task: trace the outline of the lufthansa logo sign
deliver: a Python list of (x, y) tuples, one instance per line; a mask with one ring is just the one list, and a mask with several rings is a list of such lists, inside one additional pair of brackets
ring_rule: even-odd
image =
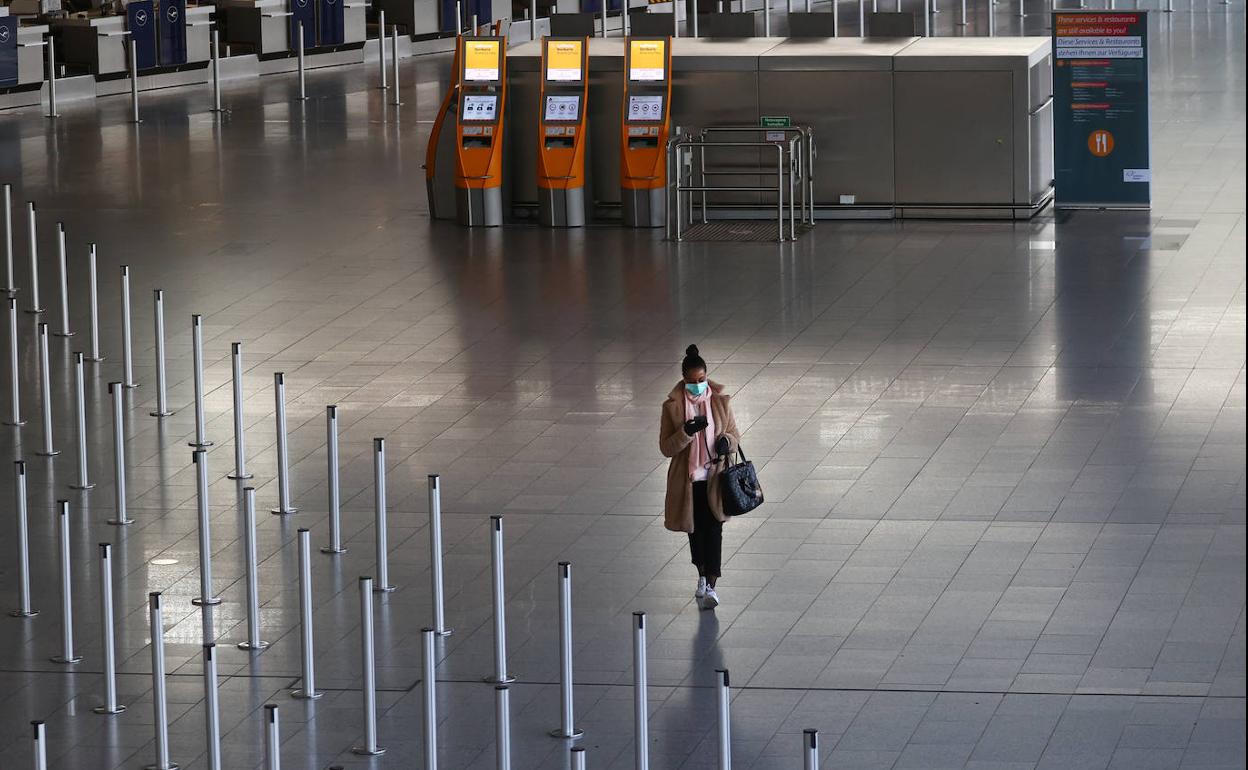
[(146, 25), (148, 18), (147, 14), (145, 10), (138, 10), (135, 15), (135, 22), (140, 26)]
[(175, 6), (168, 6), (166, 13), (167, 19), (171, 22), (175, 22), (178, 20), (179, 16), (178, 8)]
[(7, 43), (10, 38), (10, 33), (8, 27), (0, 27), (0, 43)]

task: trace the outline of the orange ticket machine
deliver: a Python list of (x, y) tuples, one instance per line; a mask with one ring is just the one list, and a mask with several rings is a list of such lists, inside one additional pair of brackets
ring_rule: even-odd
[(459, 89), (455, 131), (455, 166), (456, 216), (459, 222), (467, 226), (498, 226), (502, 224), (502, 190), (503, 136), (506, 88), (505, 69), (505, 38), (500, 36), (462, 36), (459, 41)]
[(621, 136), (621, 195), (624, 225), (635, 227), (664, 227), (666, 213), (666, 146), (670, 129), (671, 63), (671, 39), (664, 37), (645, 38), (629, 37), (625, 49), (623, 121)]
[(540, 224), (551, 227), (579, 227), (585, 225), (585, 148), (588, 134), (586, 123), (588, 88), (588, 39), (584, 37), (555, 38), (546, 37), (542, 46), (542, 72), (539, 107), (539, 140), (537, 170)]

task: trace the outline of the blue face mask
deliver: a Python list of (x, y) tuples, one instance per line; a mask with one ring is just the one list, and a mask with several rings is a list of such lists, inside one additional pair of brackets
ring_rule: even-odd
[(693, 383), (686, 383), (685, 387), (688, 393), (696, 397), (703, 395), (706, 392), (708, 385), (704, 380), (703, 382)]

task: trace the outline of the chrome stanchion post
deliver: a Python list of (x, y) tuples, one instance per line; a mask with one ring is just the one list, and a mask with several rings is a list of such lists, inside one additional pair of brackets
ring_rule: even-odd
[(443, 569), (443, 559), (441, 525), (440, 488), (440, 477), (436, 474), (428, 475), (430, 520), (429, 524), (431, 572), (433, 628), (437, 636), (449, 636), (454, 632), (446, 626), (444, 612)]
[(859, 37), (866, 37), (865, 11), (865, 0), (859, 0), (858, 4), (859, 8)]
[(70, 664), (79, 663), (83, 659), (75, 653), (74, 647), (71, 566), (69, 516), (69, 503), (65, 500), (58, 500), (56, 504), (58, 513), (58, 539), (60, 567), (62, 651), (60, 655), (51, 657), (52, 662)]
[(216, 643), (203, 644), (203, 680), (205, 696), (205, 727), (207, 750), (207, 770), (221, 770), (221, 755), (218, 680), (217, 664), (215, 652)]
[(300, 580), (299, 587), (300, 623), (302, 670), (302, 689), (290, 693), (294, 698), (311, 699), (320, 698), (322, 694), (315, 689), (312, 613), (312, 598), (310, 548), (310, 530), (301, 527), (298, 531), (298, 549)]
[(208, 464), (205, 449), (198, 449), (191, 453), (196, 470), (200, 589), (200, 596), (191, 600), (192, 604), (199, 606), (221, 604), (221, 598), (214, 596), (212, 584), (212, 546), (210, 530), (210, 518), (211, 514), (208, 494)]
[(360, 576), (359, 583), (361, 634), (362, 688), (364, 727), (364, 743), (352, 748), (352, 752), (356, 754), (374, 756), (382, 754), (386, 751), (377, 745), (376, 704), (376, 688), (372, 594), (374, 590), (372, 577)]
[(46, 733), (46, 726), (44, 720), (32, 720), (31, 723), (33, 730), (32, 744), (33, 766), (35, 770), (47, 770), (47, 755), (46, 746), (47, 742)]
[(570, 756), (571, 770), (586, 770), (586, 751), (584, 747), (576, 746), (571, 749)]
[(924, 9), (923, 7), (924, 15), (924, 37), (931, 36), (931, 4), (932, 0), (924, 0)]
[(61, 331), (54, 333), (59, 337), (69, 337), (74, 335), (70, 323), (68, 283), (65, 230), (63, 222), (58, 222), (56, 227), (57, 231), (57, 246), (60, 312)]
[[(1019, 0), (1018, 7), (1018, 18), (1021, 19), (1025, 18), (1026, 15), (1025, 10), (1025, 0)], [(1020, 34), (1022, 34), (1021, 27), (1020, 29)], [(1111, 8), (1112, 6), (1112, 0), (1111, 1)]]
[(126, 706), (117, 704), (117, 693), (114, 630), (114, 622), (111, 543), (99, 543), (100, 555), (99, 577), (100, 583), (100, 611), (105, 704), (92, 708), (95, 713), (108, 715), (121, 713), (126, 710)]
[(202, 324), (202, 316), (195, 313), (192, 317), (192, 341), (195, 426), (196, 433), (194, 441), (188, 442), (188, 446), (196, 448), (202, 448), (214, 445), (206, 437), (206, 424), (204, 404), (203, 351)]
[[(378, 10), (378, 44), (379, 66), (379, 90), (387, 90), (387, 74), (385, 41), (385, 14), (384, 10)], [(462, 24), (456, 32), (462, 31)]]
[(167, 384), (164, 318), (163, 301), (163, 290), (156, 288), (153, 292), (154, 318), (155, 362), (156, 368), (156, 410), (149, 412), (149, 416), (162, 417), (173, 415), (173, 411), (168, 408), (167, 399)]
[(211, 34), (212, 71), (213, 85), (213, 106), (210, 110), (218, 113), (223, 112), (221, 104), (220, 63), (219, 31), (214, 27)]
[(59, 117), (57, 101), (56, 82), (55, 56), (54, 49), (54, 39), (53, 35), (49, 34), (46, 41), (47, 63), (49, 91), (49, 111), (45, 117), (54, 118)]
[(260, 639), (258, 587), (255, 522), (255, 488), (245, 487), (243, 491), (243, 513), (247, 618), (247, 641), (237, 644), (238, 649), (254, 651), (262, 650), (270, 646), (269, 642)]
[(388, 572), (388, 550), (385, 443), (384, 438), (374, 438), (375, 515), (375, 543), (378, 580), (374, 590), (381, 593), (393, 592), (397, 587), (389, 583)]
[(271, 509), (271, 513), (279, 515), (295, 514), (298, 509), (293, 507), (290, 502), (286, 414), (285, 413), (285, 388), (283, 372), (276, 372), (274, 376), (275, 386), (275, 400), (276, 444), (278, 465), (277, 474), (279, 501), (277, 508)]
[(163, 634), (163, 622), (160, 592), (150, 592), (149, 597), (153, 694), (153, 710), (156, 760), (155, 764), (148, 766), (148, 770), (174, 770), (179, 766), (169, 761), (169, 748), (167, 702), (165, 676), (165, 656)]
[(550, 731), (554, 738), (573, 739), (581, 737), (583, 733), (574, 724), (573, 687), (573, 657), (571, 613), (571, 562), (561, 561), (558, 565), (559, 652), (561, 701), (560, 720), (560, 727)]
[(717, 688), (718, 736), (718, 770), (731, 770), (731, 736), (729, 674), (727, 669), (716, 669)]
[(27, 201), (28, 247), (31, 274), (30, 281), (30, 298), (27, 313), (36, 314), (45, 312), (40, 303), (38, 252), (36, 216), (36, 207), (33, 201)]
[(298, 99), (306, 102), (305, 62), (305, 50), (303, 23), (299, 22), (297, 25), (297, 56), (298, 78), (299, 94)]
[(967, 26), (967, 5), (966, 0), (961, 0), (960, 5), (960, 17), (957, 26)]
[(803, 730), (803, 744), (804, 770), (819, 770), (820, 758), (818, 744), (818, 729), (808, 728)]
[(18, 553), (18, 581), (19, 607), (8, 614), (13, 617), (32, 617), (38, 614), (37, 610), (32, 609), (31, 601), (29, 540), (27, 497), (26, 466), (24, 461), (19, 460), (14, 462), (15, 482), (15, 499)]
[(763, 0), (764, 37), (771, 37), (771, 9), (770, 11), (771, 0)]
[(123, 396), (121, 382), (110, 382), (108, 388), (112, 401), (114, 452), (115, 516), (106, 523), (113, 525), (131, 525), (134, 521), (128, 518), (125, 467), (126, 458), (125, 451)]
[(232, 386), (233, 409), (235, 470), (226, 477), (235, 480), (244, 480), (253, 478), (253, 474), (247, 472), (246, 459), (243, 388), (242, 342), (232, 342), (231, 349)]
[(39, 323), (37, 328), (38, 334), (39, 366), (39, 383), (41, 406), (41, 418), (43, 445), (42, 451), (35, 452), (38, 456), (49, 457), (58, 455), (60, 451), (55, 449), (53, 437), (49, 354), (48, 323)]
[[(672, 15), (673, 20), (672, 33), (672, 38), (679, 38), (679, 0), (673, 0)], [(689, 20), (691, 33), (693, 37), (697, 37), (697, 11), (695, 7)]]
[(337, 425), (337, 405), (328, 405), (326, 409), (327, 435), (327, 469), (328, 481), (327, 502), (329, 522), (330, 544), (320, 549), (322, 553), (333, 554), (345, 553), (347, 549), (342, 546), (340, 503), (338, 430)]
[(90, 336), (91, 348), (86, 360), (94, 362), (99, 362), (105, 360), (99, 351), (98, 295), (97, 259), (96, 244), (90, 243), (88, 249), (89, 306)]
[(435, 630), (424, 627), (421, 632), (422, 640), (422, 686), (424, 713), (424, 757), (426, 770), (437, 770), (437, 712), (436, 687)]
[(496, 685), (495, 692), (496, 766), (497, 770), (511, 770), (511, 739), (509, 689), (508, 685)]
[(20, 400), (20, 387), (17, 300), (11, 295), (8, 299), (8, 342), (9, 364), (9, 417), (4, 424), (12, 426), (19, 426), (24, 425), (25, 421), (21, 419)]
[(636, 770), (648, 770), (648, 693), (645, 612), (639, 611), (633, 613), (633, 657), (634, 679), (635, 765)]
[(75, 384), (75, 404), (77, 467), (78, 482), (70, 485), (70, 489), (85, 490), (93, 488), (94, 484), (89, 481), (89, 473), (87, 457), (87, 440), (85, 406), (85, 390), (84, 355), (80, 352), (74, 352)]
[(13, 245), (12, 204), (12, 185), (8, 183), (3, 183), (3, 202), (4, 210), (3, 214), (6, 276), (6, 284), (0, 290), (11, 294), (17, 291), (15, 276)]
[(391, 62), (393, 70), (392, 77), (393, 84), (391, 104), (396, 107), (402, 105), (399, 89), (399, 61), (398, 44), (399, 38), (397, 25), (392, 27), (391, 44)]
[(131, 304), (130, 281), (130, 270), (128, 265), (121, 265), (121, 274), (122, 332), (124, 387), (130, 389), (138, 387), (138, 383), (134, 380), (133, 369), (133, 354), (131, 328)]
[(492, 591), (493, 595), (494, 667), (493, 676), (484, 677), (484, 681), (497, 684), (506, 684), (515, 680), (514, 676), (509, 675), (507, 667), (504, 567), (503, 516), (493, 515), (490, 520)]
[(131, 122), (135, 124), (141, 123), (139, 112), (139, 100), (137, 80), (137, 64), (136, 41), (131, 37), (128, 41), (129, 58), (131, 105)]
[(456, 30), (456, 34), (458, 35), (462, 34), (464, 30), (462, 6), (462, 0), (456, 0), (455, 10)]
[(265, 716), (265, 744), (266, 770), (280, 770), (281, 766), (279, 706), (275, 704), (266, 704), (264, 708)]

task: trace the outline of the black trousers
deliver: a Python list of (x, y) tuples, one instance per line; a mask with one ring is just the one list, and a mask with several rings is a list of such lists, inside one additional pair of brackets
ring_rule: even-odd
[(692, 483), (694, 526), (694, 532), (688, 534), (692, 562), (698, 570), (699, 575), (711, 578), (718, 578), (721, 574), (722, 542), (722, 523), (715, 518), (710, 509), (707, 494), (708, 484), (705, 480)]

